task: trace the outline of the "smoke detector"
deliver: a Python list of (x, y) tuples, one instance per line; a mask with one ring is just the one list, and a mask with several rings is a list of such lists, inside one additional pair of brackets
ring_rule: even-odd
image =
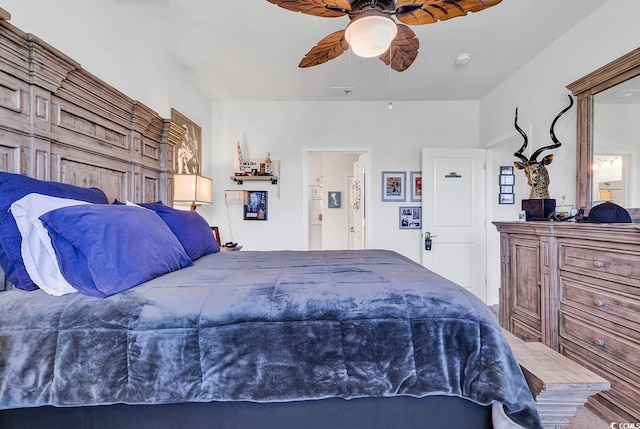
[(464, 53), (457, 55), (455, 59), (455, 65), (460, 66), (464, 66), (470, 63), (471, 59), (471, 54), (467, 53)]

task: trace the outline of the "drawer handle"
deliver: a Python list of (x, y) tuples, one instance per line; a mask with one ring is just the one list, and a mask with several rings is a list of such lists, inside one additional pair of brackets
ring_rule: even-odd
[(596, 299), (594, 303), (595, 303), (596, 306), (600, 308), (604, 308), (606, 305), (606, 303), (600, 300)]
[(600, 268), (604, 267), (604, 262), (600, 261), (594, 261), (593, 264), (595, 268)]
[(527, 334), (523, 334), (522, 337), (523, 341), (528, 342), (529, 340), (529, 335)]
[(606, 346), (606, 342), (605, 340), (600, 338), (595, 341), (596, 345), (602, 348), (604, 348)]

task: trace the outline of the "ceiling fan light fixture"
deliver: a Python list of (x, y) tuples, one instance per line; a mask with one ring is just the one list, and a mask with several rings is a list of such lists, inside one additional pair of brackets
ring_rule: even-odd
[(345, 38), (356, 55), (367, 58), (376, 57), (380, 56), (389, 49), (390, 44), (397, 34), (397, 24), (388, 16), (376, 14), (368, 14), (352, 21), (347, 28), (345, 34)]

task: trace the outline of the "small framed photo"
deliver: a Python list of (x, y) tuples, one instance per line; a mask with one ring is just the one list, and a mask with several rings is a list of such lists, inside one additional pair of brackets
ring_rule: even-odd
[(499, 194), (499, 204), (514, 204), (515, 201), (513, 193), (507, 194), (501, 194), (503, 193)]
[(421, 207), (399, 207), (399, 229), (421, 229), (421, 222), (422, 218), (421, 213)]
[(218, 245), (219, 247), (221, 244), (220, 239), (219, 230), (217, 226), (210, 226), (211, 230)]
[(512, 166), (501, 166), (500, 169), (500, 175), (514, 175), (514, 167)]
[(243, 202), (244, 208), (243, 210), (244, 220), (268, 220), (268, 191), (244, 191), (244, 195)]
[(328, 194), (328, 208), (340, 208), (341, 206), (341, 192), (339, 191), (329, 191)]
[(513, 192), (513, 185), (503, 185), (501, 186), (500, 187), (500, 193), (503, 194), (512, 194)]
[(421, 172), (415, 171), (410, 172), (411, 190), (411, 196), (410, 198), (412, 202), (418, 202), (422, 200), (422, 183)]
[(382, 171), (382, 201), (387, 201), (406, 202), (406, 172)]
[(314, 200), (318, 200), (322, 199), (322, 188), (321, 186), (313, 185), (309, 188), (311, 189), (311, 198)]
[(514, 185), (515, 183), (515, 176), (513, 175), (500, 175), (500, 185)]

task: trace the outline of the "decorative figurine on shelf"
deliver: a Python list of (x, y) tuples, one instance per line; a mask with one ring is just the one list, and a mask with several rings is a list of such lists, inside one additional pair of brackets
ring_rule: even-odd
[(237, 141), (236, 150), (233, 163), (233, 171), (235, 176), (243, 175), (244, 173), (242, 156), (241, 149), (239, 141)]
[(524, 140), (523, 145), (514, 155), (522, 161), (514, 161), (514, 166), (518, 169), (524, 170), (531, 190), (529, 200), (522, 200), (522, 210), (533, 212), (532, 216), (527, 216), (527, 218), (544, 219), (555, 210), (555, 199), (550, 199), (549, 192), (549, 187), (550, 181), (548, 172), (546, 166), (550, 164), (553, 160), (553, 154), (550, 154), (538, 161), (537, 158), (543, 151), (557, 148), (561, 146), (561, 142), (556, 137), (554, 131), (554, 127), (558, 119), (573, 106), (573, 98), (568, 94), (570, 104), (558, 114), (553, 121), (550, 128), (550, 135), (554, 144), (537, 149), (528, 159), (523, 153), (529, 142), (526, 133), (517, 125), (518, 115), (518, 110), (516, 107), (514, 124), (517, 131), (523, 136)]
[(570, 104), (557, 115), (553, 121), (550, 128), (550, 135), (554, 144), (540, 148), (533, 153), (529, 159), (522, 154), (528, 144), (528, 140), (527, 136), (517, 123), (518, 117), (518, 109), (516, 108), (514, 124), (517, 131), (523, 136), (524, 140), (523, 144), (519, 150), (513, 154), (523, 162), (515, 161), (514, 166), (518, 169), (523, 169), (528, 179), (528, 184), (532, 187), (529, 199), (540, 199), (549, 198), (548, 188), (550, 181), (546, 165), (550, 164), (553, 160), (553, 154), (546, 155), (540, 162), (536, 159), (543, 151), (560, 147), (561, 143), (556, 137), (554, 133), (554, 127), (558, 119), (573, 106), (573, 98), (569, 95)]
[(270, 152), (267, 152), (267, 156), (264, 163), (265, 166), (264, 171), (265, 175), (271, 175), (273, 174), (272, 163), (270, 156)]

